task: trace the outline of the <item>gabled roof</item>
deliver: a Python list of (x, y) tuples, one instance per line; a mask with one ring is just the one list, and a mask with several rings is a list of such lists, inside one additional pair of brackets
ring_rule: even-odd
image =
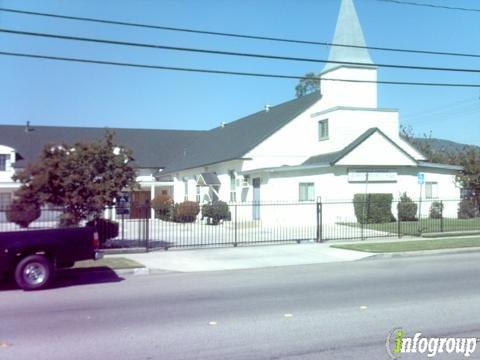
[[(332, 43), (346, 45), (353, 45), (354, 47), (331, 46), (328, 60), (338, 62), (356, 62), (375, 66), (367, 49), (365, 48), (366, 44), (365, 40), (358, 16), (354, 5), (353, 0), (341, 0), (340, 8), (334, 37)], [(342, 65), (335, 63), (327, 63), (323, 71), (323, 73), (331, 70)]]
[(264, 110), (216, 128), (209, 131), (188, 146), (185, 151), (179, 152), (178, 156), (174, 158), (166, 168), (164, 173), (170, 173), (178, 171), (217, 163), (231, 160), (240, 159), (252, 149), (306, 110), (321, 98), (319, 91), (314, 93), (271, 107), (268, 111)]
[(204, 186), (208, 186), (213, 185), (211, 186), (221, 185), (221, 183), (216, 173), (201, 173), (201, 174), (197, 180), (197, 185)]
[(369, 129), (340, 151), (313, 156), (306, 160), (302, 165), (322, 165), (326, 164), (330, 165), (334, 165), (366, 140), (375, 133), (378, 133), (382, 136), (392, 144), (415, 163), (418, 163), (416, 159), (415, 159), (397, 144), (393, 141), (378, 128), (374, 127)]
[[(184, 149), (195, 139), (202, 137), (205, 131), (165, 130), (138, 129), (108, 128), (115, 132), (117, 144), (130, 148), (133, 152), (134, 161), (133, 165), (137, 167), (150, 168), (163, 168), (179, 153), (183, 153)], [(16, 162), (15, 167), (23, 167), (25, 163), (36, 159), (45, 145), (52, 143), (59, 143), (64, 142), (70, 144), (83, 141), (88, 142), (99, 140), (105, 135), (106, 128), (67, 127), (49, 126), (31, 126), (30, 131), (26, 131), (26, 126), (6, 125), (0, 125), (0, 144), (14, 148), (22, 160)]]

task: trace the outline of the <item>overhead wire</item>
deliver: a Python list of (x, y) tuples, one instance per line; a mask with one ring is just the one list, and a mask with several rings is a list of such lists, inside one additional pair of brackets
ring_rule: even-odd
[(241, 57), (258, 58), (273, 60), (293, 61), (304, 62), (327, 63), (341, 65), (364, 66), (373, 66), (377, 67), (401, 69), (431, 71), (455, 72), (476, 73), (480, 73), (480, 69), (443, 67), (393, 64), (378, 63), (374, 64), (361, 62), (329, 60), (321, 59), (286, 56), (277, 56), (277, 55), (229, 51), (194, 48), (171, 46), (164, 45), (122, 41), (83, 37), (26, 31), (22, 31), (9, 29), (0, 29), (0, 32), (16, 35), (50, 38), (65, 40), (96, 43), (125, 46), (150, 48), (160, 50), (164, 50), (210, 54)]
[[(106, 65), (137, 68), (191, 72), (215, 74), (231, 75), (268, 78), (291, 79), (299, 80), (308, 79), (304, 76), (289, 75), (279, 74), (273, 74), (233, 71), (212, 69), (192, 68), (154, 65), (96, 60), (90, 59), (65, 57), (45, 55), (13, 52), (0, 51), (0, 55), (7, 56), (29, 58), (70, 62)], [(324, 81), (346, 82), (355, 83), (371, 83), (397, 85), (421, 86), (442, 87), (480, 88), (480, 84), (454, 83), (413, 82), (401, 81), (364, 80), (348, 79), (342, 79), (322, 77), (317, 79)]]
[(61, 14), (40, 12), (0, 7), (0, 12), (4, 12), (27, 15), (61, 19), (122, 26), (180, 32), (214, 36), (229, 37), (255, 40), (313, 45), (352, 48), (357, 48), (371, 50), (394, 52), (412, 53), (433, 55), (448, 56), (473, 57), (480, 58), (480, 54), (460, 52), (442, 51), (419, 49), (414, 49), (372, 46), (365, 46), (342, 44), (327, 42), (278, 37), (236, 33), (212, 31), (188, 28), (183, 28), (157, 25), (98, 18), (65, 15)]

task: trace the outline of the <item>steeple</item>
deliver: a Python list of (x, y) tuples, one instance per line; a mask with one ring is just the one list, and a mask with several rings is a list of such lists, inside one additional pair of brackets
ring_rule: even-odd
[[(334, 37), (332, 43), (337, 44), (351, 45), (365, 47), (366, 43), (354, 4), (352, 0), (341, 0), (340, 9)], [(344, 62), (356, 62), (368, 64), (374, 66), (374, 64), (367, 49), (361, 48), (347, 47), (331, 46), (328, 60)], [(327, 63), (323, 71), (324, 72), (329, 71), (342, 65), (333, 63), (332, 63)]]

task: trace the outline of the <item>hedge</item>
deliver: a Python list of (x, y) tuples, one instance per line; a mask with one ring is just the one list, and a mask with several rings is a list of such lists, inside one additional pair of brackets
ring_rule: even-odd
[(400, 200), (397, 206), (398, 214), (400, 222), (401, 221), (415, 221), (417, 220), (416, 216), (418, 207), (416, 203), (412, 201), (413, 200), (409, 197), (408, 197), (406, 193), (403, 193), (400, 198)]
[(218, 225), (221, 220), (225, 220), (230, 221), (231, 219), (231, 213), (229, 207), (227, 203), (222, 201), (216, 201), (211, 204), (206, 204), (202, 206), (202, 219), (207, 217), (207, 224)]
[(365, 194), (354, 194), (353, 204), (357, 221), (362, 224), (381, 223), (385, 223), (395, 221), (395, 219), (391, 211), (393, 196), (392, 194), (384, 193), (377, 193)]

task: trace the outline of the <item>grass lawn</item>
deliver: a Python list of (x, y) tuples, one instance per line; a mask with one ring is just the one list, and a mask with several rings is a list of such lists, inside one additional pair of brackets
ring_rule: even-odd
[[(441, 219), (433, 219), (427, 218), (420, 221), (404, 221), (400, 223), (400, 233), (404, 235), (417, 235), (424, 233), (441, 232), (442, 228)], [(458, 231), (480, 231), (480, 218), (463, 219), (445, 218), (443, 221), (443, 232)], [(398, 233), (398, 222), (390, 222), (392, 223), (370, 224), (366, 224), (364, 225), (366, 229), (376, 230), (385, 232)], [(361, 225), (357, 223), (349, 223), (350, 226), (360, 227)]]
[(121, 257), (110, 257), (95, 261), (91, 260), (76, 262), (74, 268), (82, 268), (103, 267), (107, 267), (113, 270), (123, 269), (144, 268), (145, 266), (133, 260)]
[(459, 248), (480, 247), (480, 237), (476, 237), (474, 238), (457, 238), (443, 239), (427, 240), (405, 241), (378, 243), (365, 243), (357, 244), (335, 245), (331, 245), (332, 248), (336, 248), (343, 249), (377, 253), (402, 252), (410, 251), (431, 250), (446, 249)]

